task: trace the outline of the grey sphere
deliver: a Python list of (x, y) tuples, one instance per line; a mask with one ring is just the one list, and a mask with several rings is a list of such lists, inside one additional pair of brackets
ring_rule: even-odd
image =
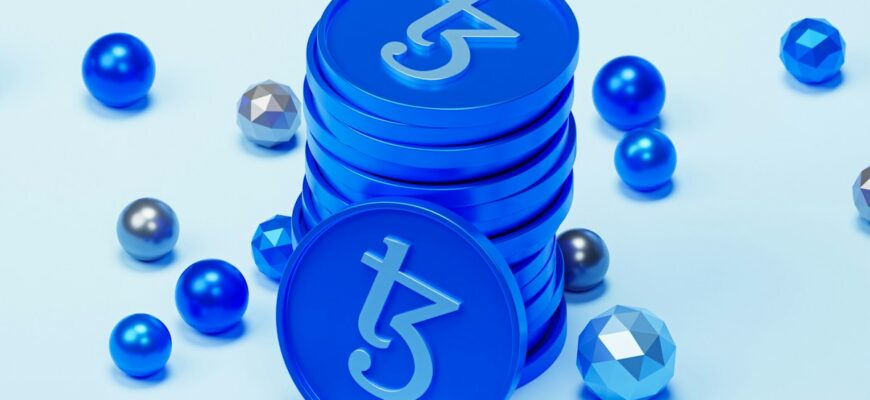
[(609, 252), (605, 243), (599, 235), (587, 229), (573, 229), (560, 234), (557, 239), (564, 258), (565, 266), (565, 290), (572, 292), (583, 292), (594, 288), (602, 282), (609, 268)]
[(179, 233), (179, 224), (175, 213), (167, 204), (159, 200), (151, 198), (143, 198), (130, 203), (122, 212), (118, 219), (117, 226), (117, 235), (122, 248), (133, 257), (141, 261), (153, 261), (163, 257), (171, 252), (178, 239)]

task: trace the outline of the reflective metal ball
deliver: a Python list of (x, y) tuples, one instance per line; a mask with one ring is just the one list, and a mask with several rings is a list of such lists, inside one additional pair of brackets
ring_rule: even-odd
[(572, 292), (581, 292), (590, 290), (602, 282), (609, 268), (609, 252), (605, 243), (599, 235), (587, 229), (573, 229), (560, 234), (557, 240), (565, 260), (565, 290)]
[(116, 325), (111, 334), (109, 347), (111, 356), (116, 365), (127, 374), (133, 377), (142, 378), (151, 376), (161, 371), (170, 357), (172, 346), (171, 336), (167, 328), (159, 319), (147, 314), (134, 314), (123, 319)]
[(249, 292), (246, 280), (240, 271), (232, 265), (222, 260), (211, 259), (197, 262), (188, 267), (179, 278), (175, 293), (176, 306), (183, 320), (189, 325), (198, 331), (205, 334), (218, 334), (229, 330), (236, 326), (242, 319), (247, 307), (249, 298)]
[(151, 198), (143, 198), (130, 203), (122, 212), (117, 223), (117, 235), (122, 248), (133, 257), (141, 261), (154, 261), (170, 253), (178, 240), (179, 232), (179, 224), (175, 213), (167, 204), (159, 200)]

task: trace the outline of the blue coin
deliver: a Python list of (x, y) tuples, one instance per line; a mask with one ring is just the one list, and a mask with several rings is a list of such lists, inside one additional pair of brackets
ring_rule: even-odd
[(556, 252), (552, 247), (546, 250), (549, 252), (550, 256), (542, 265), (537, 275), (524, 284), (518, 281), (524, 300), (528, 301), (533, 298), (545, 288), (553, 277), (556, 269), (557, 260), (555, 258)]
[(500, 121), (493, 124), (447, 128), (439, 127), (425, 127), (406, 124), (370, 114), (351, 103), (336, 92), (323, 76), (320, 70), (318, 58), (315, 54), (315, 34), (313, 33), (309, 41), (307, 63), (307, 71), (305, 83), (312, 93), (313, 100), (319, 110), (323, 110), (349, 126), (377, 137), (399, 143), (437, 146), (442, 145), (451, 146), (481, 142), (480, 137), (488, 137), (493, 138), (510, 134), (518, 129), (517, 124), (512, 121)]
[(573, 87), (572, 83), (563, 91), (558, 100), (544, 116), (514, 133), (484, 143), (455, 146), (425, 146), (401, 144), (380, 139), (350, 127), (318, 108), (306, 83), (305, 100), (307, 126), (311, 134), (330, 151), (355, 167), (387, 178), (416, 182), (455, 182), (481, 178), (498, 173), (525, 162), (543, 148), (551, 137), (568, 119), (573, 98)]
[[(484, 203), (452, 208), (453, 211), (470, 221), (487, 235), (496, 235), (511, 231), (528, 223), (529, 220), (542, 213), (560, 190), (566, 180), (573, 180), (572, 169), (576, 155), (576, 136), (572, 134), (569, 138), (570, 142), (552, 170), (547, 173), (545, 177), (523, 191), (504, 198)], [(315, 204), (321, 215), (328, 216), (345, 208), (351, 203), (346, 197), (335, 190), (321, 173), (314, 159), (309, 156), (306, 160), (306, 178), (311, 188)]]
[(525, 363), (526, 344), (525, 316), (521, 295), (510, 271), (487, 238), (452, 213), (436, 205), (411, 199), (382, 199), (353, 206), (327, 219), (309, 232), (293, 254), (280, 285), (277, 310), (278, 337), (284, 361), (298, 389), (306, 399), (362, 399), (373, 398), (414, 399), (506, 399), (512, 394)]
[(558, 163), (564, 151), (575, 151), (570, 145), (575, 141), (575, 128), (572, 117), (555, 138), (531, 160), (509, 171), (485, 179), (454, 184), (434, 185), (418, 184), (379, 177), (349, 165), (324, 148), (317, 140), (309, 140), (307, 144), (307, 157), (313, 157), (322, 173), (336, 191), (349, 200), (356, 202), (375, 197), (387, 197), (394, 196), (418, 198), (436, 203), (450, 208), (454, 208), (494, 201), (523, 191), (545, 177)]
[[(546, 211), (525, 226), (505, 234), (490, 237), (492, 241), (502, 254), (509, 265), (518, 264), (534, 255), (548, 244), (570, 210), (573, 197), (573, 180), (568, 180), (563, 185), (557, 197), (549, 205)], [(331, 214), (320, 214), (328, 216)]]
[(508, 120), (521, 124), (542, 112), (571, 79), (577, 63), (579, 34), (576, 19), (567, 4), (561, 0), (514, 0), (496, 1), (474, 0), (426, 1), (380, 0), (358, 1), (338, 0), (332, 2), (316, 27), (317, 53), (325, 76), (344, 97), (373, 114), (414, 125), (438, 127), (475, 126)]
[(519, 286), (522, 287), (526, 286), (531, 280), (535, 278), (540, 271), (544, 268), (546, 263), (550, 260), (554, 248), (555, 242), (552, 242), (528, 259), (515, 264), (511, 265), (512, 270)]
[(291, 223), (291, 241), (295, 249), (297, 247), (309, 230), (306, 224), (302, 202), (303, 200), (302, 196), (300, 196), (295, 203), (292, 214)]
[(506, 234), (493, 237), (491, 239), (507, 261), (511, 265), (527, 258), (550, 242), (569, 212), (573, 198), (573, 181), (566, 181), (557, 199), (552, 203), (547, 211), (526, 226)]
[(564, 297), (564, 262), (561, 256), (561, 251), (557, 248), (557, 254), (556, 267), (552, 278), (554, 285), (548, 284), (537, 298), (533, 299), (531, 303), (526, 303), (528, 329), (527, 338), (531, 346), (541, 340), (545, 333), (548, 322), (557, 310), (560, 303)]
[(523, 369), (519, 385), (520, 387), (534, 380), (546, 371), (557, 359), (563, 350), (567, 337), (567, 307), (564, 300), (562, 300), (557, 313), (553, 316), (544, 336), (544, 341), (539, 343), (533, 347), (527, 356), (526, 364)]
[(302, 200), (302, 211), (304, 215), (306, 226), (311, 227), (319, 223), (322, 219), (320, 214), (313, 205), (315, 204), (306, 180), (303, 178), (303, 187), (301, 196)]

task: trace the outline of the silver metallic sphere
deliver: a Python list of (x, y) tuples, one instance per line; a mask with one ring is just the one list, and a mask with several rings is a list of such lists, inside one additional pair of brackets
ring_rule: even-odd
[(606, 245), (599, 235), (589, 230), (583, 229), (573, 229), (565, 232), (558, 236), (558, 244), (561, 249), (565, 263), (565, 290), (572, 292), (581, 292), (590, 290), (602, 282), (609, 268), (609, 252)]
[(141, 261), (154, 261), (170, 253), (178, 240), (179, 232), (179, 224), (175, 213), (167, 204), (159, 200), (151, 198), (142, 198), (131, 203), (122, 211), (117, 223), (117, 235), (122, 248), (133, 257)]
[(859, 176), (853, 185), (853, 197), (855, 205), (861, 217), (869, 222), (870, 222), (870, 167), (868, 167), (859, 174)]
[(290, 87), (268, 80), (250, 87), (239, 100), (237, 110), (237, 124), (249, 141), (267, 148), (274, 147), (289, 142), (294, 136), (301, 122), (300, 112), (301, 104), (298, 98)]

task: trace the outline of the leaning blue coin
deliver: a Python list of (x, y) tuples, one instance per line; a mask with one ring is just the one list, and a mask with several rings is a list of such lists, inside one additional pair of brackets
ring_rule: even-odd
[(508, 120), (521, 125), (542, 112), (572, 78), (578, 60), (579, 38), (577, 21), (568, 5), (562, 0), (455, 0), (443, 1), (371, 0), (363, 1), (337, 0), (330, 4), (317, 26), (317, 51), (324, 74), (342, 96), (373, 114), (414, 125), (433, 127), (473, 126)]
[(438, 205), (409, 199), (383, 199), (354, 205), (320, 223), (306, 234), (290, 259), (279, 289), (277, 308), (278, 337), (284, 361), (299, 391), (308, 399), (506, 399), (513, 393), (524, 365), (527, 348), (525, 312), (521, 295), (509, 268), (490, 242), (469, 224)]

